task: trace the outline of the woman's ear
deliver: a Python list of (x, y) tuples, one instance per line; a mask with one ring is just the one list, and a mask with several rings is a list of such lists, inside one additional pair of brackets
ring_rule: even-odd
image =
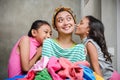
[(33, 36), (35, 37), (37, 35), (37, 31), (35, 29), (31, 29), (33, 30), (31, 31)]

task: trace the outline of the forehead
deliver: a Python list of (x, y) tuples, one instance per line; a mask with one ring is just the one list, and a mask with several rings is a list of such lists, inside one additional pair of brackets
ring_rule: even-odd
[(43, 24), (42, 27), (41, 25), (39, 29), (50, 29), (52, 28), (48, 25), (47, 24)]
[(69, 12), (65, 11), (61, 11), (63, 12), (59, 12), (56, 17), (56, 18), (61, 17), (72, 16)]
[(83, 22), (87, 22), (88, 23), (89, 22), (88, 18), (84, 17), (81, 21)]

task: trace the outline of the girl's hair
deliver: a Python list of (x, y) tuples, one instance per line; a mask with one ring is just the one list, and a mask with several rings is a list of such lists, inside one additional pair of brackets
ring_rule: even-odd
[(29, 29), (28, 35), (29, 37), (33, 37), (32, 32), (31, 33), (32, 29), (38, 30), (36, 29), (38, 29), (43, 25), (49, 25), (50, 27), (50, 25), (47, 21), (41, 20), (37, 20), (34, 22), (33, 23), (30, 30)]
[(55, 20), (57, 15), (58, 15), (58, 13), (65, 11), (66, 11), (71, 14), (72, 18), (73, 17), (75, 24), (76, 22), (76, 16), (74, 15), (72, 10), (70, 9), (72, 8), (61, 7), (59, 7), (55, 9), (52, 21), (52, 25), (55, 30), (56, 28), (56, 24)]
[(89, 21), (89, 26), (90, 30), (89, 33), (88, 38), (90, 38), (97, 42), (97, 43), (100, 47), (104, 55), (104, 59), (105, 57), (107, 62), (108, 61), (112, 62), (111, 56), (108, 51), (106, 44), (106, 42), (104, 34), (104, 27), (103, 23), (99, 20), (92, 16), (86, 16), (86, 17)]

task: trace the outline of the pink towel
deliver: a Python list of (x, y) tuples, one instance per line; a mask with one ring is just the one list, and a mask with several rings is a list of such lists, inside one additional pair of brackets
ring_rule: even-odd
[(83, 64), (82, 65), (90, 67), (88, 66), (90, 66), (88, 62), (86, 61), (82, 61), (74, 63), (71, 62), (65, 58), (62, 58), (62, 57), (58, 59), (59, 58), (53, 57), (51, 57), (48, 63), (48, 67), (47, 67), (49, 72), (51, 75), (53, 79), (54, 80), (63, 80), (67, 78), (69, 78), (71, 80), (83, 80), (83, 69), (79, 67), (78, 63), (79, 64)]
[(57, 73), (61, 68), (60, 64), (59, 63), (59, 59), (53, 56), (53, 57), (50, 58), (47, 66), (48, 70), (49, 74), (50, 73), (53, 80), (63, 80)]
[(46, 56), (43, 56), (40, 60), (35, 63), (37, 64), (33, 64), (35, 65), (28, 71), (34, 70), (33, 71), (37, 72), (35, 71), (40, 71), (44, 69), (44, 67), (45, 69), (49, 60), (50, 59)]
[(110, 79), (111, 80), (120, 80), (120, 74), (116, 71), (114, 71)]
[(62, 70), (59, 71), (58, 74), (60, 77), (65, 78), (69, 78), (71, 80), (83, 80), (83, 69), (78, 66), (78, 64), (83, 64), (81, 65), (89, 66), (89, 63), (87, 61), (83, 61), (82, 63), (82, 61), (74, 63), (70, 62), (68, 59), (61, 57), (60, 59), (59, 57), (59, 62), (62, 67)]

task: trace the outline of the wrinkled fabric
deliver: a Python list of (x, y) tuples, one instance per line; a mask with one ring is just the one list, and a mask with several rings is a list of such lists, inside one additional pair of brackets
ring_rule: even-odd
[(100, 76), (94, 72), (93, 71), (95, 78), (96, 76), (96, 80), (106, 80), (104, 79)]
[(47, 65), (48, 70), (51, 75), (53, 79), (54, 80), (65, 80), (67, 78), (71, 80), (83, 80), (83, 69), (81, 67), (80, 68), (78, 64), (83, 64), (81, 65), (89, 66), (89, 63), (87, 61), (83, 61), (82, 63), (82, 61), (74, 63), (71, 62), (65, 58), (60, 57), (62, 58), (51, 57), (48, 63), (48, 67)]
[(120, 80), (120, 74), (116, 71), (114, 71), (110, 79), (108, 80)]
[(41, 71), (37, 72), (34, 80), (52, 80), (52, 79), (48, 72), (46, 68)]
[(53, 57), (50, 58), (47, 66), (48, 70), (49, 74), (50, 73), (53, 80), (64, 80), (56, 73), (61, 69), (61, 65), (59, 63), (59, 59), (53, 56)]
[(37, 64), (33, 64), (35, 65), (28, 71), (34, 70), (32, 71), (40, 71), (44, 69), (44, 67), (45, 69), (49, 60), (50, 59), (46, 56), (43, 56), (40, 60), (35, 63)]
[(62, 71), (61, 69), (58, 73), (58, 75), (64, 79), (69, 78), (71, 80), (83, 80), (83, 69), (78, 66), (79, 65), (73, 65), (75, 64), (71, 62), (65, 58), (61, 58), (63, 57), (59, 58), (59, 62), (62, 67)]
[(26, 76), (24, 75), (16, 75), (18, 76), (13, 76), (15, 77), (4, 79), (7, 80), (16, 80), (20, 78), (24, 78)]
[(96, 79), (92, 70), (88, 67), (80, 64), (79, 66), (83, 69), (83, 76), (84, 80), (96, 80)]
[(19, 80), (34, 80), (35, 74), (35, 72), (33, 71), (29, 71), (31, 72), (28, 72), (27, 76), (24, 78), (16, 79)]

